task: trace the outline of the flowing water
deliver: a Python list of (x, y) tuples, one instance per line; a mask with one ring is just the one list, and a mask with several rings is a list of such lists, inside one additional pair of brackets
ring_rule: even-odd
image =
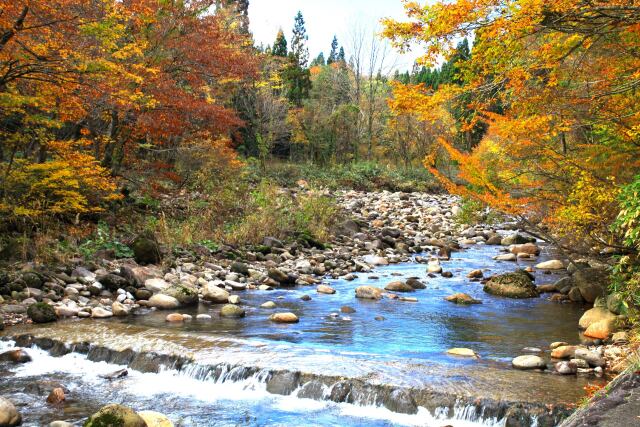
[[(60, 322), (54, 325), (12, 328), (4, 333), (14, 337), (27, 333), (50, 340), (35, 342), (51, 351), (31, 348), (32, 362), (18, 367), (0, 366), (0, 391), (19, 405), (27, 425), (43, 425), (57, 418), (77, 423), (105, 403), (116, 402), (138, 409), (156, 410), (167, 415), (179, 426), (230, 425), (288, 426), (293, 425), (390, 425), (453, 426), (505, 425), (504, 413), (514, 401), (524, 405), (570, 404), (578, 401), (589, 378), (563, 377), (546, 373), (514, 371), (509, 362), (526, 347), (547, 348), (552, 341), (578, 341), (577, 322), (585, 307), (552, 303), (545, 298), (514, 300), (491, 296), (482, 292), (482, 285), (465, 279), (469, 270), (488, 269), (490, 274), (514, 270), (514, 264), (492, 261), (496, 247), (478, 246), (455, 254), (443, 267), (454, 274), (454, 278), (428, 278), (423, 264), (409, 263), (379, 268), (352, 281), (334, 280), (329, 282), (338, 292), (334, 295), (318, 295), (313, 287), (302, 287), (291, 290), (251, 291), (240, 294), (248, 316), (238, 320), (219, 320), (216, 306), (204, 306), (182, 312), (213, 314), (214, 321), (196, 321), (175, 325), (164, 322), (165, 313), (153, 312), (120, 320)], [(419, 302), (356, 300), (353, 289), (364, 284), (383, 287), (390, 281), (409, 277), (421, 277), (428, 287), (410, 294)], [(267, 320), (272, 311), (260, 308), (265, 301), (276, 301), (279, 311), (294, 311), (302, 320), (296, 325), (275, 325)], [(41, 394), (50, 389), (53, 381), (63, 385), (70, 390), (68, 403), (59, 407), (47, 407)], [(458, 306), (442, 300), (445, 296), (461, 291), (483, 301), (482, 305)], [(447, 348), (468, 347), (479, 353), (481, 359), (465, 359), (446, 355)], [(127, 378), (110, 381), (99, 376), (128, 366), (131, 370)], [(559, 276), (538, 273), (536, 284), (554, 282)], [(408, 394), (413, 405), (398, 407), (393, 400), (404, 401)], [(356, 310), (353, 314), (340, 313), (340, 307), (347, 305)], [(10, 341), (0, 342), (0, 351), (15, 345)], [(53, 346), (52, 341), (67, 344), (63, 352)], [(278, 380), (283, 374), (288, 383), (278, 390)], [(305, 293), (312, 297), (311, 302), (300, 299)], [(348, 393), (339, 394), (347, 382)], [(535, 415), (527, 424), (536, 425)]]

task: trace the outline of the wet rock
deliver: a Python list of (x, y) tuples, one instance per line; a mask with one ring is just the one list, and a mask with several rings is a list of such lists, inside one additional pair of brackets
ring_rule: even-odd
[(502, 239), (501, 235), (495, 234), (493, 235), (492, 235), (487, 239), (486, 244), (494, 246), (501, 245)]
[(104, 288), (112, 292), (116, 292), (119, 289), (123, 289), (129, 286), (130, 282), (125, 278), (121, 276), (111, 273), (107, 274), (101, 275), (97, 277), (97, 281), (102, 284)]
[(148, 303), (148, 307), (153, 307), (164, 310), (168, 310), (175, 309), (180, 307), (180, 302), (176, 298), (166, 295), (162, 294), (153, 295), (149, 300)]
[(267, 380), (266, 387), (269, 393), (288, 396), (299, 387), (300, 375), (298, 372), (276, 372)]
[(61, 403), (66, 400), (66, 397), (64, 389), (60, 388), (54, 388), (47, 397), (46, 402), (51, 405), (56, 405)]
[(294, 279), (292, 283), (291, 277), (288, 274), (277, 268), (270, 268), (268, 271), (268, 277), (282, 285), (285, 284), (285, 285), (294, 284), (295, 280)]
[(437, 274), (442, 273), (443, 270), (438, 259), (432, 259), (428, 262), (427, 271), (429, 273)]
[(535, 266), (537, 269), (544, 270), (560, 270), (565, 269), (565, 266), (563, 262), (559, 260), (551, 260), (544, 262), (540, 263)]
[(467, 278), (474, 279), (482, 279), (483, 277), (483, 271), (479, 269), (475, 270), (474, 270), (467, 274)]
[(113, 313), (101, 307), (96, 307), (91, 310), (91, 317), (95, 319), (104, 319), (113, 317)]
[(577, 348), (574, 354), (574, 358), (581, 359), (585, 361), (592, 367), (605, 367), (605, 361), (603, 357), (597, 352), (589, 350), (585, 348)]
[(112, 381), (116, 379), (124, 378), (124, 377), (128, 376), (128, 370), (126, 369), (121, 369), (104, 375), (100, 375), (99, 377), (107, 380)]
[(303, 301), (308, 302), (306, 301), (311, 301), (312, 299), (310, 295), (303, 295), (300, 299)]
[(516, 255), (521, 254), (525, 254), (532, 255), (536, 256), (540, 254), (540, 248), (536, 244), (530, 243), (523, 244), (515, 245), (510, 246), (509, 250), (511, 253)]
[(447, 354), (453, 355), (456, 356), (469, 357), (473, 357), (477, 358), (478, 356), (476, 352), (471, 349), (465, 348), (454, 348), (447, 350)]
[(521, 298), (531, 298), (540, 296), (536, 287), (527, 273), (520, 270), (516, 272), (499, 275), (492, 277), (484, 286), (484, 291), (490, 294), (512, 298), (520, 299)]
[(142, 411), (137, 413), (144, 421), (147, 427), (174, 427), (174, 424), (164, 415), (160, 413), (152, 411)]
[(536, 242), (534, 238), (527, 237), (517, 233), (504, 237), (501, 241), (501, 245), (504, 246), (508, 246), (522, 244), (531, 243)]
[(27, 313), (30, 319), (35, 323), (49, 323), (57, 321), (57, 317), (54, 307), (46, 303), (36, 303), (29, 306), (27, 310)]
[(371, 255), (370, 255), (363, 257), (363, 261), (368, 264), (374, 266), (382, 266), (389, 265), (389, 263), (388, 259), (383, 257)]
[(207, 314), (200, 314), (196, 316), (196, 319), (200, 321), (210, 321), (212, 320), (212, 316)]
[(286, 324), (297, 323), (299, 322), (299, 318), (293, 313), (274, 313), (276, 314), (271, 315), (269, 319), (273, 322), (276, 323), (281, 323)]
[(426, 285), (417, 278), (408, 278), (406, 282), (407, 284), (408, 285), (417, 290), (422, 289), (426, 289)]
[(271, 301), (268, 301), (264, 303), (259, 307), (266, 309), (275, 309), (277, 306), (275, 302)]
[(246, 311), (242, 308), (236, 305), (232, 304), (227, 304), (221, 308), (220, 316), (224, 318), (230, 318), (237, 319), (245, 317)]
[(137, 263), (143, 265), (160, 263), (161, 259), (161, 253), (159, 245), (154, 235), (148, 232), (138, 235), (131, 244), (131, 248), (134, 253), (134, 258)]
[(395, 413), (406, 414), (415, 414), (419, 411), (416, 402), (408, 391), (401, 389), (396, 389), (383, 398), (383, 404), (386, 408)]
[(185, 282), (186, 283), (175, 284), (164, 290), (161, 294), (170, 296), (176, 299), (183, 306), (189, 306), (198, 304), (199, 298), (198, 291), (195, 286), (192, 285)]
[(456, 304), (463, 305), (480, 304), (483, 302), (482, 301), (475, 299), (469, 295), (464, 293), (458, 293), (453, 295), (452, 295), (445, 298), (446, 301), (452, 302)]
[(552, 350), (562, 346), (569, 346), (569, 343), (565, 342), (554, 342), (550, 344), (549, 348)]
[(442, 272), (442, 274), (441, 274), (443, 278), (451, 278), (453, 277), (453, 273), (449, 272)]
[(618, 330), (617, 325), (617, 319), (606, 319), (590, 324), (589, 327), (585, 330), (584, 335), (587, 337), (604, 340), (608, 339), (610, 336)]
[(15, 407), (12, 402), (5, 398), (0, 397), (0, 426), (5, 427), (12, 427), (16, 426), (21, 425), (22, 421), (22, 417)]
[(553, 293), (557, 292), (555, 285), (556, 284), (546, 284), (537, 286), (538, 293)]
[(365, 299), (378, 300), (382, 299), (383, 290), (381, 289), (370, 286), (362, 286), (355, 289), (356, 298)]
[(517, 261), (517, 256), (513, 254), (509, 253), (510, 254), (504, 254), (496, 256), (492, 259), (499, 261), (506, 261), (513, 262)]
[(403, 282), (399, 281), (394, 281), (386, 285), (384, 289), (391, 292), (413, 292), (414, 288), (407, 284)]
[(10, 350), (0, 354), (0, 362), (8, 362), (16, 364), (21, 364), (31, 362), (32, 359), (26, 351), (20, 348), (16, 349)]
[(123, 304), (117, 301), (112, 304), (112, 312), (114, 316), (119, 317), (125, 317), (129, 315), (129, 308)]
[(585, 301), (592, 303), (599, 297), (604, 297), (609, 284), (607, 272), (601, 269), (589, 268), (576, 271), (572, 276), (572, 280), (574, 284), (580, 291)]
[(517, 369), (523, 370), (538, 369), (542, 369), (546, 368), (546, 363), (541, 357), (533, 355), (525, 355), (517, 357), (512, 360), (512, 366)]
[(319, 285), (317, 288), (317, 292), (321, 294), (334, 294), (337, 292), (332, 287), (325, 285)]
[(563, 345), (555, 348), (551, 351), (551, 357), (557, 359), (565, 359), (574, 358), (575, 352), (578, 347), (576, 346)]
[(586, 330), (591, 325), (598, 322), (605, 320), (610, 320), (612, 321), (616, 319), (616, 316), (607, 309), (600, 307), (595, 307), (585, 312), (579, 321), (579, 328)]
[(202, 292), (202, 296), (205, 301), (211, 302), (217, 304), (223, 304), (228, 302), (230, 294), (225, 290), (218, 286), (219, 282), (209, 282), (203, 287)]
[(524, 347), (522, 351), (526, 353), (541, 353), (543, 352), (542, 349), (534, 347)]
[(348, 314), (352, 314), (356, 312), (356, 310), (351, 307), (347, 306), (344, 306), (339, 310), (343, 313)]
[(577, 372), (578, 368), (577, 364), (569, 361), (562, 361), (555, 364), (555, 371), (562, 375), (575, 375)]
[(585, 301), (579, 288), (575, 287), (569, 290), (568, 295), (569, 299), (573, 302), (577, 303), (581, 303), (585, 302)]
[(384, 316), (377, 316), (373, 319), (377, 321), (382, 321), (386, 320)]
[(84, 427), (104, 427), (108, 426), (127, 427), (147, 427), (146, 422), (133, 410), (124, 406), (116, 404), (111, 404), (102, 408), (94, 414), (85, 422)]
[(183, 320), (185, 320), (183, 315), (179, 313), (171, 313), (166, 316), (165, 321), (169, 323), (180, 323), (185, 321)]

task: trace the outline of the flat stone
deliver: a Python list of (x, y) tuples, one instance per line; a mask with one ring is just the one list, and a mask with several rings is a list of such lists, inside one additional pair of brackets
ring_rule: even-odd
[(456, 293), (456, 294), (446, 297), (445, 300), (456, 304), (463, 305), (480, 304), (483, 302), (482, 301), (475, 299), (469, 295), (464, 293)]
[(113, 313), (101, 307), (94, 307), (91, 312), (91, 316), (92, 318), (101, 319), (109, 318), (113, 317)]
[(476, 352), (474, 350), (466, 348), (453, 348), (448, 350), (447, 349), (447, 354), (458, 356), (467, 357), (473, 357), (477, 358), (478, 356)]
[(148, 302), (148, 307), (154, 307), (160, 309), (167, 310), (174, 309), (180, 307), (179, 301), (175, 298), (167, 295), (161, 294), (156, 294), (151, 297)]
[(546, 368), (546, 363), (541, 357), (533, 355), (524, 355), (514, 358), (512, 361), (512, 366), (517, 369), (525, 370), (536, 369), (542, 369)]
[(378, 300), (382, 299), (383, 290), (381, 289), (370, 286), (362, 286), (355, 289), (356, 298)]
[(401, 281), (394, 281), (387, 284), (384, 289), (391, 292), (413, 292), (414, 288), (408, 284)]
[(319, 285), (316, 290), (317, 290), (317, 293), (324, 294), (334, 294), (337, 292), (333, 288), (327, 285)]
[(271, 315), (269, 319), (273, 322), (278, 323), (282, 323), (286, 324), (297, 323), (299, 322), (299, 318), (293, 313), (276, 313), (272, 315)]
[(544, 270), (560, 270), (565, 269), (565, 266), (563, 262), (559, 260), (551, 260), (544, 262), (540, 263), (535, 266), (537, 269)]

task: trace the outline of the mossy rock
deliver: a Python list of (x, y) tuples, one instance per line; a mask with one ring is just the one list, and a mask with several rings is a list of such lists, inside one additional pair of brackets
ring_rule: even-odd
[(43, 280), (40, 274), (32, 271), (27, 271), (21, 275), (22, 281), (30, 288), (41, 289), (43, 285)]
[(84, 427), (147, 427), (147, 425), (143, 418), (139, 416), (136, 412), (131, 409), (121, 405), (111, 404), (102, 408), (96, 413), (91, 416), (84, 424)]
[(498, 275), (491, 278), (484, 286), (484, 291), (490, 294), (517, 299), (538, 297), (539, 293), (530, 276), (527, 272), (520, 270), (515, 272)]
[(199, 300), (199, 296), (198, 291), (196, 287), (186, 283), (182, 283), (180, 284), (176, 284), (171, 286), (162, 292), (162, 294), (167, 295), (173, 297), (179, 301), (182, 306), (188, 306), (197, 304)]
[(134, 257), (137, 263), (142, 265), (151, 264), (158, 264), (161, 260), (161, 254), (158, 242), (154, 235), (149, 232), (138, 235), (131, 245), (131, 248), (134, 253)]
[(49, 323), (57, 321), (57, 316), (53, 307), (46, 303), (35, 303), (28, 307), (27, 313), (30, 319), (35, 323)]

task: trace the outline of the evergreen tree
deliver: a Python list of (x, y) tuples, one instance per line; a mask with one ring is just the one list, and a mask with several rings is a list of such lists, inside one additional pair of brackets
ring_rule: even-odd
[(340, 48), (337, 59), (338, 59), (338, 62), (342, 64), (346, 64), (345, 52), (343, 47), (340, 47)]
[(306, 32), (305, 23), (302, 13), (299, 11), (295, 18), (292, 38), (291, 43), (291, 54), (299, 66), (304, 69), (308, 66), (309, 54), (307, 46), (308, 37)]
[(322, 52), (317, 56), (318, 57), (311, 62), (311, 66), (325, 66), (326, 64), (325, 58), (323, 53)]
[(331, 44), (331, 48), (329, 56), (327, 60), (327, 64), (329, 65), (338, 61), (338, 41), (336, 36), (334, 34), (334, 37)]
[(287, 57), (288, 53), (287, 41), (283, 31), (280, 29), (277, 34), (277, 36), (272, 49), (272, 56)]

